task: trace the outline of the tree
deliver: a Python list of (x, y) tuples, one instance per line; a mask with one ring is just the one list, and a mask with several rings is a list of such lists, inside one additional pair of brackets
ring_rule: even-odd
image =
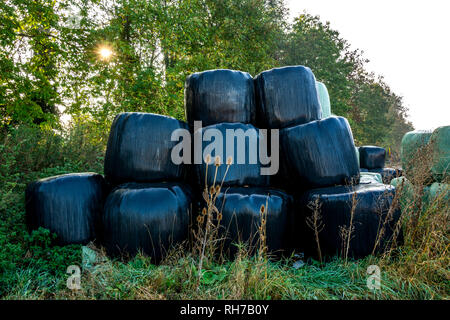
[(57, 75), (57, 66), (59, 55), (59, 47), (56, 41), (54, 30), (58, 22), (58, 17), (55, 12), (55, 0), (5, 0), (0, 6), (1, 23), (2, 27), (0, 33), (1, 42), (0, 51), (0, 125), (20, 123), (34, 123), (38, 124), (44, 121), (55, 121), (58, 113), (57, 106), (59, 102)]
[(292, 29), (288, 34), (286, 49), (282, 60), (285, 65), (305, 65), (311, 68), (317, 79), (325, 83), (328, 89), (333, 113), (348, 118), (357, 144), (377, 144), (383, 146), (399, 147), (401, 138), (405, 132), (411, 130), (412, 126), (406, 120), (407, 109), (403, 106), (401, 97), (395, 95), (381, 77), (376, 78), (374, 74), (367, 72), (364, 65), (369, 61), (364, 59), (361, 50), (351, 50), (349, 42), (341, 37), (338, 31), (331, 29), (329, 22), (323, 23), (318, 16), (313, 16), (306, 14), (301, 14), (294, 22)]

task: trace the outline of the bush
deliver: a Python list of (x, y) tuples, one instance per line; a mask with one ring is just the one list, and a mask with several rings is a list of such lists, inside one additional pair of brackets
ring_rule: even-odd
[(8, 130), (0, 135), (0, 267), (2, 271), (0, 275), (0, 297), (9, 294), (19, 287), (24, 286), (23, 290), (30, 292), (44, 288), (48, 290), (55, 289), (59, 278), (65, 278), (66, 269), (68, 265), (81, 263), (80, 246), (75, 245), (62, 247), (53, 246), (55, 235), (42, 228), (34, 231), (30, 234), (26, 231), (24, 194), (26, 185), (30, 182), (40, 178), (73, 172), (94, 171), (101, 172), (103, 165), (104, 141), (97, 139), (100, 133), (93, 129), (97, 126), (87, 120), (78, 119), (73, 121), (64, 133), (59, 129), (19, 126)]

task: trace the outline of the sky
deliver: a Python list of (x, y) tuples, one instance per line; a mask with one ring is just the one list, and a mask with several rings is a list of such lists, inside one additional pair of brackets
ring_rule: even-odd
[(409, 119), (416, 129), (433, 129), (439, 126), (450, 124), (450, 0), (430, 0), (426, 1), (406, 0), (381, 0), (373, 1), (351, 0), (285, 0), (290, 12), (291, 21), (296, 16), (305, 11), (313, 15), (319, 15), (322, 21), (329, 21), (332, 28), (338, 31), (344, 39), (348, 40), (353, 49), (357, 48), (364, 51), (364, 57), (370, 60), (366, 68), (371, 71), (383, 76), (385, 81), (397, 95), (403, 96), (404, 103), (409, 109)]

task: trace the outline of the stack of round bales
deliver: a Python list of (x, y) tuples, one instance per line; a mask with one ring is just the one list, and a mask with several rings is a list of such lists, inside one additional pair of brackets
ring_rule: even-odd
[[(288, 194), (269, 187), (270, 176), (264, 173), (267, 163), (260, 155), (260, 146), (267, 143), (268, 138), (256, 125), (256, 108), (253, 78), (245, 72), (222, 69), (205, 71), (193, 74), (186, 79), (185, 88), (185, 108), (189, 126), (192, 130), (194, 173), (198, 193), (217, 188), (214, 204), (222, 216), (219, 229), (220, 237), (226, 239), (221, 249), (226, 254), (234, 255), (236, 248), (232, 243), (246, 242), (252, 252), (259, 246), (261, 221), (266, 213), (266, 243), (269, 251), (275, 255), (287, 246), (285, 239), (292, 199)], [(203, 199), (199, 204), (199, 212), (208, 205)]]
[[(39, 180), (29, 185), (26, 192), (27, 221), (30, 228), (45, 227), (57, 233), (59, 244), (86, 243), (97, 238), (111, 255), (132, 254), (142, 251), (158, 262), (171, 246), (186, 240), (194, 206), (198, 215), (208, 205), (201, 195), (206, 190), (214, 195), (214, 204), (221, 216), (220, 237), (226, 238), (224, 252), (234, 253), (233, 242), (246, 241), (252, 251), (259, 246), (261, 233), (265, 235), (264, 242), (272, 254), (288, 249), (303, 248), (308, 254), (315, 252), (314, 232), (305, 225), (314, 210), (312, 203), (319, 205), (323, 228), (319, 233), (319, 241), (323, 248), (322, 253), (332, 255), (342, 251), (341, 228), (353, 229), (348, 254), (357, 257), (372, 253), (380, 224), (387, 228), (378, 244), (379, 251), (387, 245), (398, 216), (396, 211), (386, 224), (385, 218), (396, 188), (379, 183), (378, 176), (359, 185), (360, 172), (351, 130), (346, 118), (329, 115), (329, 98), (325, 87), (318, 83), (310, 69), (302, 66), (291, 66), (264, 71), (253, 79), (247, 72), (227, 70), (212, 70), (193, 74), (185, 80), (185, 104), (187, 123), (165, 116), (147, 113), (122, 113), (116, 116), (112, 125), (106, 152), (104, 167), (105, 178), (95, 173), (70, 174)], [(181, 149), (183, 161), (174, 160), (173, 152), (180, 142), (172, 139), (177, 131), (191, 145)], [(278, 170), (278, 151), (280, 155), (280, 169), (275, 180), (272, 174)]]
[[(390, 183), (392, 179), (399, 177), (402, 173), (402, 169), (387, 168), (385, 167), (386, 151), (383, 147), (372, 146), (368, 146), (364, 146), (358, 147), (359, 162), (360, 166), (360, 171), (365, 171), (368, 173), (375, 173), (380, 174), (383, 183), (388, 184)], [(362, 176), (367, 174), (365, 172)]]
[(172, 135), (176, 130), (188, 130), (187, 124), (171, 117), (148, 113), (122, 113), (117, 115), (112, 125), (106, 151), (104, 167), (105, 178), (113, 185), (113, 189), (108, 196), (105, 203), (102, 224), (102, 242), (111, 255), (126, 254), (134, 254), (141, 251), (151, 256), (156, 262), (161, 259), (170, 247), (187, 239), (192, 201), (192, 192), (190, 187), (184, 183), (186, 176), (186, 163), (176, 164), (172, 158), (172, 150), (178, 142), (172, 140)]
[[(255, 77), (255, 83), (257, 102), (256, 113), (257, 123), (264, 128), (280, 129), (281, 179), (284, 186), (294, 194), (297, 212), (294, 216), (293, 229), (291, 240), (295, 246), (304, 249), (306, 253), (314, 254), (316, 245), (314, 233), (307, 225), (307, 220), (315, 211), (313, 204), (320, 210), (321, 224), (324, 228), (319, 233), (319, 242), (322, 247), (322, 254), (333, 255), (342, 252), (341, 228), (352, 229), (348, 251), (349, 256), (360, 257), (371, 253), (374, 249), (380, 223), (383, 224), (396, 188), (378, 183), (367, 185), (359, 185), (359, 166), (352, 133), (348, 122), (345, 118), (333, 116), (323, 117), (314, 75), (309, 68), (301, 66), (291, 66), (264, 71)], [(387, 230), (377, 249), (385, 248), (398, 217), (398, 211), (386, 225)], [(352, 210), (353, 201), (356, 205)]]
[(402, 165), (405, 171), (406, 176), (413, 175), (416, 166), (423, 165), (423, 161), (431, 162), (431, 168), (430, 168), (433, 181), (438, 182), (442, 182), (448, 179), (450, 168), (450, 126), (437, 127), (434, 131), (426, 131), (422, 130), (412, 131), (405, 134), (402, 140), (401, 149), (401, 155)]
[(141, 252), (148, 254), (157, 262), (161, 260), (172, 245), (182, 242), (187, 238), (192, 199), (191, 188), (183, 182), (186, 176), (185, 164), (175, 164), (171, 159), (171, 152), (177, 142), (171, 140), (172, 133), (179, 128), (187, 131), (187, 124), (173, 118), (149, 113), (122, 113), (116, 116), (112, 125), (108, 142), (104, 166), (105, 178), (97, 174), (89, 173), (64, 175), (40, 180), (32, 183), (27, 187), (26, 196), (27, 222), (31, 229), (42, 227), (56, 233), (60, 244), (87, 243), (92, 240), (98, 240), (106, 249), (108, 253), (114, 256), (123, 254), (132, 255)]
[(402, 186), (402, 195), (401, 204), (405, 207), (412, 204), (414, 200), (415, 193), (423, 192), (422, 198), (422, 202), (426, 207), (436, 200), (448, 202), (450, 197), (449, 173), (450, 165), (450, 126), (443, 126), (437, 128), (433, 131), (418, 130), (409, 132), (404, 135), (401, 146), (401, 155), (402, 165), (405, 172), (405, 177), (396, 178), (392, 180), (391, 184), (395, 186)]

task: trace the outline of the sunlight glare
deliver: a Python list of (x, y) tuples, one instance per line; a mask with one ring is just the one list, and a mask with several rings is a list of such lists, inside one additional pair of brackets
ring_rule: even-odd
[(106, 46), (100, 46), (98, 50), (99, 58), (104, 61), (106, 61), (110, 60), (113, 54), (113, 52), (111, 48)]

